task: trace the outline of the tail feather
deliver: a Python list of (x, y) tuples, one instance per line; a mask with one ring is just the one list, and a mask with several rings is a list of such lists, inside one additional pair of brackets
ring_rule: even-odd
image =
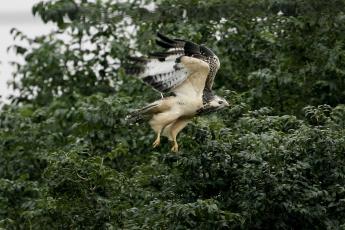
[(126, 120), (130, 122), (131, 123), (135, 123), (140, 122), (144, 120), (148, 117), (150, 117), (159, 106), (159, 103), (152, 103), (140, 109), (136, 110), (132, 112), (126, 116)]

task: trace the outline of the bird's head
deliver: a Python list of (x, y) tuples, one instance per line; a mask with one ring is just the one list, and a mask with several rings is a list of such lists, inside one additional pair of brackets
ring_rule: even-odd
[(215, 95), (213, 99), (206, 104), (206, 105), (214, 108), (218, 110), (229, 106), (229, 104), (226, 99), (223, 98), (219, 96)]
[(211, 100), (204, 104), (202, 108), (197, 111), (199, 112), (196, 112), (200, 115), (205, 114), (212, 112), (214, 112), (227, 107), (229, 106), (229, 104), (226, 99), (223, 98), (219, 96), (215, 95), (214, 95)]

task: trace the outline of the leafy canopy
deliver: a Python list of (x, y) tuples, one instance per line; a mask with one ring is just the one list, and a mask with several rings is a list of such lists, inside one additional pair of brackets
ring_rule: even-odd
[[(16, 29), (12, 30), (13, 37), (23, 42), (12, 46), (13, 50), (26, 60), (24, 64), (14, 62), (15, 72), (11, 85), (21, 96), (11, 98), (12, 103), (1, 108), (0, 119), (0, 227), (10, 229), (260, 229), (345, 229), (345, 158), (345, 122), (344, 30), (345, 25), (344, 2), (319, 0), (271, 1), (232, 0), (226, 1), (171, 0), (121, 1), (53, 0), (36, 3), (32, 11), (46, 23), (50, 22), (56, 25), (55, 31), (46, 36), (30, 38)], [(156, 31), (206, 44), (220, 56), (221, 68), (216, 78), (215, 89), (231, 102), (231, 108), (212, 115), (198, 118), (180, 134), (181, 152), (177, 155), (170, 153), (168, 143), (163, 143), (161, 148), (153, 150), (150, 145), (154, 137), (147, 124), (129, 125), (124, 118), (130, 110), (159, 97), (141, 82), (125, 74), (122, 67), (128, 56), (137, 52), (145, 54), (156, 48), (154, 41)]]

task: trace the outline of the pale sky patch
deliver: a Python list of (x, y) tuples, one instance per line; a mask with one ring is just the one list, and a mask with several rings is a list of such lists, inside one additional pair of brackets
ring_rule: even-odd
[(13, 51), (7, 52), (7, 48), (12, 45), (19, 42), (15, 42), (10, 34), (10, 30), (13, 28), (16, 28), (21, 31), (25, 34), (30, 37), (34, 37), (39, 35), (48, 34), (53, 28), (53, 24), (44, 24), (38, 17), (34, 17), (31, 10), (32, 6), (36, 3), (41, 2), (38, 0), (13, 0), (9, 1), (3, 1), (3, 2), (0, 8), (0, 37), (1, 35), (0, 44), (0, 94), (1, 98), (0, 101), (6, 101), (6, 97), (7, 97), (14, 92), (8, 87), (7, 82), (12, 79), (12, 75), (13, 69), (11, 65), (9, 65), (9, 61), (17, 61), (22, 62), (21, 57), (14, 55)]

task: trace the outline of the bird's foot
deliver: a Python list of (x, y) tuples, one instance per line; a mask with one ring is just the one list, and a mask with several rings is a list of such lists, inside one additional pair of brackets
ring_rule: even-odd
[(178, 144), (176, 143), (174, 143), (172, 149), (171, 147), (171, 151), (177, 153), (178, 151)]
[(160, 144), (160, 138), (157, 138), (153, 143), (152, 145), (154, 149), (155, 148), (158, 147)]

